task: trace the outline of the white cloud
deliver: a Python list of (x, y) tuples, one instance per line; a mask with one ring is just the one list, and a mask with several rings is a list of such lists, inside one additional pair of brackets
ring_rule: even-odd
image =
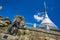
[(2, 10), (2, 6), (0, 6), (0, 10)]
[(42, 20), (43, 18), (43, 14), (42, 16), (38, 15), (34, 15), (34, 19), (38, 21), (38, 22)]

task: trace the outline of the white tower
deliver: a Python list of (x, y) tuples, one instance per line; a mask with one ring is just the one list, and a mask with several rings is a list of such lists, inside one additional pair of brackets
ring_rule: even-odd
[(33, 27), (36, 28), (36, 23), (34, 23)]
[(51, 30), (55, 29), (53, 30), (58, 30), (57, 26), (51, 21), (47, 14), (46, 7), (46, 3), (44, 1), (44, 17), (41, 23), (40, 27), (43, 27), (47, 29), (48, 30), (53, 29)]

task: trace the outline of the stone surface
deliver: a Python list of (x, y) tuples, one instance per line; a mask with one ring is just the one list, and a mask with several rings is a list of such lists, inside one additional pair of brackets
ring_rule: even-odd
[[(6, 40), (60, 40), (60, 32), (52, 31), (51, 30), (37, 29), (34, 28), (34, 29), (29, 29), (28, 27), (27, 29), (19, 29), (19, 30), (18, 32), (17, 35), (4, 34), (4, 33), (0, 33), (0, 40), (5, 40), (6, 39)], [(3, 38), (4, 35), (5, 37)], [(7, 37), (7, 36), (9, 36)], [(6, 35), (6, 36), (5, 35)]]
[[(3, 40), (17, 40), (18, 38), (18, 36), (14, 36), (7, 34), (0, 33), (0, 39)], [(5, 36), (5, 37), (4, 38), (4, 36)]]

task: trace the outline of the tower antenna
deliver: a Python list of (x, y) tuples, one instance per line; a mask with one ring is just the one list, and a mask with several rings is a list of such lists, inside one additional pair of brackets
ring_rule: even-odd
[(47, 13), (46, 2), (44, 0), (44, 19), (46, 17)]
[(44, 12), (48, 12), (46, 10), (46, 2), (44, 0)]

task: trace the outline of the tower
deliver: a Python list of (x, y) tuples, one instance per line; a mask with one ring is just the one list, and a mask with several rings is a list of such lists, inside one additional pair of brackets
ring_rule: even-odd
[(34, 23), (33, 27), (36, 28), (36, 23)]
[(58, 30), (57, 26), (52, 22), (48, 16), (46, 8), (46, 3), (44, 1), (44, 17), (40, 25), (41, 28), (44, 28), (48, 30), (52, 29), (53, 30)]

